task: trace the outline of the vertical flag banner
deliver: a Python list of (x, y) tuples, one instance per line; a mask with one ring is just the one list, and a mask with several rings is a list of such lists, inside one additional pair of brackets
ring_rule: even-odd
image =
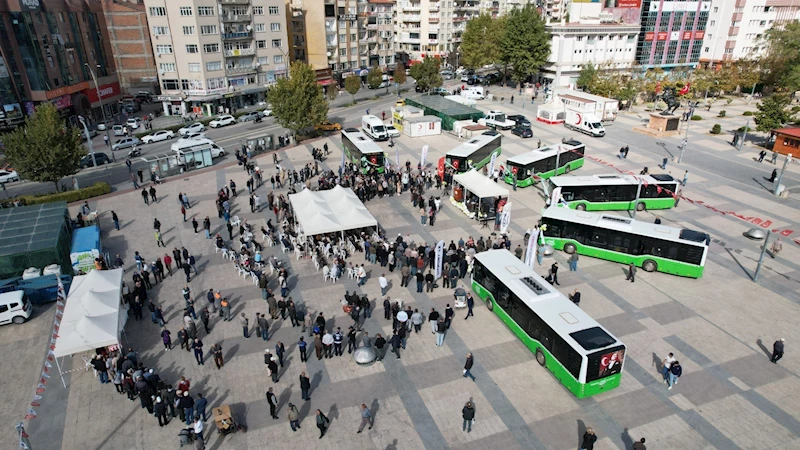
[(402, 166), (400, 164), (400, 159), (399, 148), (398, 146), (396, 149), (396, 164), (398, 168)]
[(508, 201), (505, 205), (501, 214), (500, 225), (500, 230), (501, 234), (505, 234), (510, 224), (511, 207), (512, 203)]
[(424, 169), (426, 159), (428, 152), (429, 147), (430, 146), (426, 145), (422, 147), (421, 160), (421, 164)]
[(345, 170), (345, 151), (343, 148), (342, 153), (341, 163), (340, 165), (341, 169), (340, 172)]
[(535, 228), (531, 234), (529, 238), (525, 255), (525, 264), (533, 269), (535, 259), (536, 245), (538, 238), (539, 233), (539, 229)]
[(488, 177), (492, 177), (496, 159), (497, 158), (497, 154), (496, 152), (492, 153), (492, 154), (488, 168)]
[(435, 279), (440, 279), (442, 275), (443, 263), (444, 249), (445, 241), (441, 239), (437, 244), (435, 248)]

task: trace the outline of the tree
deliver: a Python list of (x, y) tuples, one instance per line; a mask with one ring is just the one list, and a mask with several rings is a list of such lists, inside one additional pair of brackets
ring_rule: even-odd
[(758, 82), (760, 78), (762, 70), (759, 61), (751, 59), (741, 59), (736, 62), (736, 67), (738, 71), (738, 81), (741, 92), (749, 94), (753, 92), (755, 86)]
[(346, 78), (345, 83), (345, 90), (352, 95), (354, 105), (356, 102), (355, 95), (359, 90), (361, 86), (361, 80), (359, 76), (355, 75), (351, 75)]
[(405, 83), (407, 79), (405, 70), (405, 66), (401, 63), (397, 63), (394, 73), (394, 80), (399, 86)]
[(595, 84), (597, 76), (597, 70), (592, 62), (588, 62), (588, 63), (584, 65), (580, 72), (579, 76), (576, 82), (577, 87), (584, 90), (591, 92), (591, 87)]
[(6, 134), (0, 138), (4, 145), (6, 157), (21, 177), (38, 182), (53, 182), (57, 192), (59, 189), (59, 181), (64, 177), (75, 174), (78, 170), (81, 158), (88, 153), (82, 144), (78, 129), (73, 127), (66, 127), (63, 120), (54, 105), (50, 103), (43, 103), (36, 107), (34, 115), (26, 120), (24, 127), (19, 127), (13, 131)]
[(794, 120), (793, 114), (788, 107), (792, 101), (788, 94), (777, 93), (763, 99), (757, 106), (758, 111), (755, 114), (754, 118), (756, 125), (756, 129), (761, 132), (770, 132), (774, 129), (780, 128)]
[(440, 72), (440, 63), (439, 58), (425, 57), (422, 62), (411, 66), (410, 71), (410, 76), (415, 80), (417, 84), (423, 91), (427, 91), (432, 88), (441, 86), (443, 82)]
[(521, 83), (539, 70), (547, 61), (550, 54), (550, 36), (545, 27), (545, 22), (533, 5), (528, 4), (521, 8), (515, 8), (508, 14), (505, 24), (505, 29), (501, 41), (501, 61), (513, 67), (512, 77), (517, 83)]
[(308, 65), (299, 61), (291, 64), (289, 78), (279, 78), (277, 82), (269, 91), (268, 98), (273, 110), (273, 114), (280, 125), (291, 130), (296, 134), (303, 130), (307, 129), (316, 125), (327, 119), (328, 105), (323, 93), (322, 87), (317, 83), (315, 71)]
[(378, 89), (383, 81), (383, 73), (381, 69), (376, 64), (372, 67), (368, 73), (367, 78), (367, 83), (370, 89)]
[(468, 21), (464, 32), (462, 36), (462, 42), (460, 46), (461, 56), (461, 62), (465, 67), (472, 68), (479, 68), (486, 65), (495, 63), (498, 59), (499, 38), (501, 35), (496, 33), (497, 30), (495, 24), (498, 20), (492, 18), (489, 14), (484, 13)]
[(767, 48), (766, 54), (762, 59), (762, 82), (779, 90), (790, 92), (800, 89), (800, 23), (796, 20), (779, 27), (773, 27), (766, 32), (764, 43)]
[(338, 97), (339, 92), (338, 85), (334, 82), (332, 82), (326, 86), (325, 91), (325, 95), (329, 101), (333, 101), (334, 100)]

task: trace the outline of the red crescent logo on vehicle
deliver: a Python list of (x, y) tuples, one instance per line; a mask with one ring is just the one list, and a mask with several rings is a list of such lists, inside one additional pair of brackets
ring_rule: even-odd
[(518, 171), (518, 168), (516, 167), (512, 167), (512, 173), (516, 175)]
[(454, 160), (452, 164), (453, 166), (453, 167), (457, 169), (459, 166), (459, 162), (458, 160)]
[(582, 120), (582, 118), (581, 114), (576, 114), (577, 118), (577, 121), (574, 123), (578, 125), (581, 124)]

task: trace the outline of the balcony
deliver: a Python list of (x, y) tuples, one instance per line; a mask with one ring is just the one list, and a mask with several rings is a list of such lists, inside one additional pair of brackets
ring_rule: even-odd
[(251, 48), (237, 49), (230, 49), (224, 50), (224, 56), (229, 57), (250, 56), (255, 54), (255, 48)]
[(419, 3), (412, 3), (410, 4), (402, 5), (401, 4), (400, 9), (404, 11), (421, 11), (421, 7)]
[(428, 9), (429, 12), (438, 12), (440, 9), (438, 5), (430, 5)]
[(254, 66), (236, 67), (230, 68), (226, 66), (226, 75), (237, 75), (255, 72), (257, 70), (257, 66), (253, 65)]
[(219, 0), (219, 3), (223, 5), (246, 5), (250, 4), (250, 0)]
[(440, 19), (439, 17), (429, 17), (429, 23), (439, 23)]
[(251, 14), (231, 14), (223, 13), (221, 16), (223, 22), (249, 22), (253, 19)]
[(242, 32), (234, 32), (222, 33), (221, 36), (223, 40), (230, 40), (253, 39), (253, 31), (244, 31)]
[(439, 40), (437, 39), (428, 39), (428, 44), (438, 44), (439, 42)]
[(421, 16), (415, 15), (402, 15), (400, 19), (404, 22), (421, 22)]
[(452, 22), (460, 22), (465, 21), (469, 19), (469, 17), (465, 16), (456, 16), (454, 15), (452, 20), (454, 21)]

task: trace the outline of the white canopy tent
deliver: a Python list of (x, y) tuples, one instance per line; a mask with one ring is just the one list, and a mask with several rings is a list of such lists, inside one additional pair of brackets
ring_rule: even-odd
[(75, 276), (68, 294), (55, 345), (54, 354), (62, 381), (66, 387), (58, 358), (119, 344), (121, 334), (127, 321), (127, 309), (121, 305), (121, 296), (123, 269), (94, 270), (83, 276)]
[(295, 219), (302, 228), (304, 236), (312, 236), (326, 233), (339, 232), (362, 228), (373, 227), (377, 228), (377, 221), (352, 190), (338, 185), (331, 190), (313, 191), (306, 189), (296, 194), (288, 195), (294, 211)]
[(489, 219), (495, 216), (495, 199), (509, 196), (509, 190), (475, 170), (472, 170), (467, 172), (455, 175), (453, 178), (455, 186), (451, 199), (451, 203), (471, 218), (477, 218), (481, 220)]

